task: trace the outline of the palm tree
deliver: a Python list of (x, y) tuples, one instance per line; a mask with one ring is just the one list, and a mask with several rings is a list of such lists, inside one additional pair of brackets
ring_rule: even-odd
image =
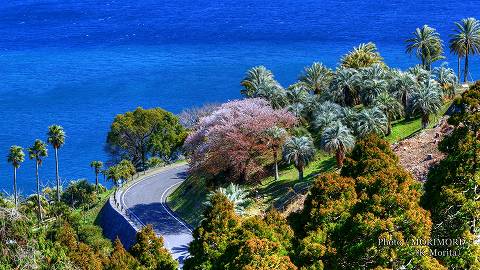
[(275, 126), (274, 127), (267, 129), (266, 132), (268, 143), (268, 144), (272, 150), (273, 154), (274, 161), (275, 167), (275, 181), (279, 181), (278, 160), (278, 153), (279, 149), (285, 140), (287, 135), (287, 133), (285, 129)]
[(439, 84), (443, 91), (445, 95), (451, 98), (453, 98), (453, 97), (455, 93), (455, 86), (458, 82), (454, 72), (452, 69), (447, 67), (446, 63), (439, 67), (438, 67), (433, 70), (433, 74), (435, 79)]
[(286, 93), (287, 99), (290, 104), (299, 103), (305, 103), (309, 97), (308, 89), (303, 82), (296, 82), (288, 87)]
[(335, 153), (336, 157), (337, 165), (340, 169), (343, 165), (346, 151), (349, 151), (354, 146), (355, 142), (355, 138), (352, 134), (350, 130), (340, 122), (338, 120), (336, 123), (325, 129), (322, 135), (321, 143), (324, 150), (330, 153)]
[(38, 213), (38, 217), (41, 222), (43, 218), (42, 215), (42, 211), (40, 193), (40, 185), (39, 172), (39, 168), (42, 164), (43, 158), (47, 157), (48, 153), (47, 148), (47, 144), (41, 140), (37, 139), (34, 143), (29, 149), (28, 147), (29, 157), (31, 160), (35, 160), (36, 168), (36, 177), (37, 193)]
[(411, 108), (414, 113), (420, 113), (421, 115), (422, 128), (426, 128), (430, 122), (430, 114), (437, 113), (440, 109), (442, 104), (442, 100), (439, 88), (435, 83), (430, 83), (420, 88), (417, 92), (413, 93), (412, 97), (412, 101)]
[(321, 104), (315, 112), (312, 123), (313, 127), (318, 131), (321, 132), (328, 126), (344, 116), (344, 109), (338, 104), (327, 101)]
[(207, 195), (207, 199), (205, 205), (207, 206), (211, 206), (211, 199), (216, 193), (220, 193), (224, 195), (227, 199), (233, 203), (235, 212), (239, 215), (243, 215), (245, 212), (245, 207), (249, 202), (248, 195), (248, 191), (240, 186), (232, 183), (231, 183), (226, 187), (221, 187), (216, 190), (211, 192)]
[(455, 22), (456, 27), (455, 32), (450, 41), (450, 50), (459, 57), (465, 57), (464, 70), (464, 83), (466, 83), (468, 79), (469, 63), (469, 55), (475, 55), (476, 53), (480, 53), (480, 23), (477, 19), (473, 18), (467, 18), (463, 19), (461, 23)]
[(310, 137), (305, 136), (300, 137), (292, 137), (287, 140), (283, 147), (284, 156), (288, 163), (294, 162), (294, 165), (298, 171), (299, 175), (299, 181), (303, 181), (303, 172), (304, 168), (311, 160), (315, 154), (315, 148), (313, 142)]
[(369, 67), (373, 65), (378, 64), (383, 65), (383, 59), (378, 52), (375, 44), (371, 42), (367, 43), (361, 43), (358, 47), (354, 47), (352, 51), (349, 51), (346, 55), (342, 56), (341, 61), (341, 67), (346, 68), (356, 68), (354, 69)]
[(300, 76), (299, 80), (305, 85), (308, 90), (315, 94), (319, 94), (324, 91), (328, 88), (333, 77), (333, 72), (328, 68), (322, 64), (318, 62), (314, 62), (310, 67), (305, 67), (304, 74)]
[(388, 88), (388, 83), (386, 80), (373, 78), (374, 79), (367, 79), (360, 82), (359, 81), (360, 92), (362, 99), (363, 104), (368, 105), (370, 105), (373, 101), (379, 94), (380, 93), (386, 91)]
[(359, 137), (364, 137), (371, 133), (375, 133), (381, 136), (385, 135), (387, 128), (387, 118), (384, 112), (376, 107), (368, 108), (364, 109), (357, 114), (356, 127), (356, 131)]
[(335, 101), (343, 105), (349, 106), (358, 105), (360, 100), (358, 93), (358, 81), (361, 80), (357, 70), (350, 68), (339, 68), (336, 72), (333, 80), (331, 86), (332, 93)]
[(96, 191), (98, 191), (98, 185), (99, 183), (98, 176), (101, 171), (103, 167), (103, 162), (101, 161), (93, 161), (90, 163), (90, 167), (93, 168), (94, 168), (96, 184)]
[(450, 41), (450, 51), (452, 54), (457, 56), (457, 81), (460, 82), (461, 80), (461, 60), (464, 56), (465, 58), (465, 51), (463, 48), (463, 44), (457, 43), (452, 43), (453, 38)]
[(136, 172), (136, 169), (132, 162), (129, 160), (125, 160), (125, 159), (121, 161), (116, 165), (119, 167), (119, 171), (121, 176), (121, 179), (126, 180), (128, 180), (131, 176), (132, 178), (132, 180)]
[(7, 157), (7, 161), (13, 165), (14, 171), (13, 179), (14, 189), (14, 201), (16, 207), (18, 205), (17, 184), (17, 177), (16, 173), (18, 168), (19, 168), (21, 163), (24, 162), (25, 156), (24, 151), (23, 153), (23, 148), (19, 146), (14, 145), (10, 147), (10, 149), (9, 153)]
[(258, 92), (263, 92), (265, 88), (269, 88), (277, 86), (278, 83), (275, 81), (273, 73), (264, 66), (257, 66), (248, 70), (244, 78), (240, 84), (245, 88), (241, 90), (242, 94), (247, 97), (252, 97), (256, 96)]
[(402, 104), (395, 98), (390, 95), (387, 91), (383, 91), (376, 98), (373, 105), (383, 111), (387, 118), (387, 127), (386, 134), (387, 136), (391, 134), (391, 122), (395, 119), (403, 115), (404, 113), (404, 108)]
[(411, 74), (414, 78), (417, 84), (420, 85), (428, 83), (431, 79), (432, 75), (430, 71), (425, 69), (421, 66), (419, 65), (415, 65), (417, 66), (412, 67), (407, 70), (407, 73)]
[(417, 28), (414, 33), (414, 37), (406, 40), (407, 43), (406, 52), (410, 54), (414, 53), (421, 61), (422, 65), (426, 70), (430, 70), (433, 62), (443, 59), (443, 46), (442, 41), (439, 34), (435, 29), (428, 26), (429, 25), (425, 25), (421, 28)]
[(241, 85), (245, 88), (240, 91), (245, 96), (251, 98), (259, 97), (268, 100), (274, 108), (281, 108), (287, 106), (287, 94), (285, 90), (275, 79), (271, 71), (267, 69), (263, 66), (254, 67), (247, 71), (245, 78), (241, 81)]
[(418, 87), (415, 77), (411, 73), (407, 72), (401, 72), (395, 77), (390, 81), (390, 91), (394, 93), (394, 94), (400, 101), (404, 108), (406, 108), (408, 104), (408, 100), (410, 99), (411, 95)]
[(58, 153), (58, 149), (62, 147), (64, 144), (66, 135), (62, 127), (58, 125), (52, 125), (50, 126), (49, 126), (47, 135), (48, 137), (48, 143), (52, 145), (55, 151), (56, 176), (56, 188), (57, 202), (61, 201), (60, 200), (60, 187), (59, 168)]
[(118, 187), (120, 179), (122, 179), (121, 170), (119, 166), (118, 165), (114, 165), (105, 170), (105, 174), (107, 178), (107, 179), (112, 180), (112, 181), (116, 187), (117, 185)]

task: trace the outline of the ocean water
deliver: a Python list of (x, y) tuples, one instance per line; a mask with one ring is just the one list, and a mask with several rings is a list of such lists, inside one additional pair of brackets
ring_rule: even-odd
[[(398, 1), (308, 0), (300, 1), (278, 0), (274, 1), (254, 0), (142, 1), (120, 0), (112, 1), (32, 0), (0, 1), (0, 189), (11, 194), (13, 168), (5, 162), (9, 147), (14, 144), (28, 147), (37, 138), (45, 140), (48, 126), (55, 123), (64, 126), (67, 134), (66, 144), (60, 151), (60, 172), (63, 183), (79, 178), (95, 179), (89, 164), (91, 160), (107, 160), (104, 145), (109, 126), (115, 115), (141, 106), (147, 108), (159, 106), (175, 113), (187, 107), (239, 98), (240, 81), (248, 67), (262, 64), (273, 70), (278, 80), (286, 86), (296, 80), (304, 66), (318, 60), (334, 69), (340, 56), (361, 42), (374, 41), (389, 66), (404, 68), (416, 64), (418, 60), (405, 54), (404, 40), (418, 27), (427, 24), (437, 29), (446, 43), (453, 28), (453, 22), (469, 16), (480, 16), (480, 1)], [(32, 193), (35, 187), (34, 162), (26, 160), (18, 171), (19, 190), (25, 195)], [(54, 184), (54, 159), (52, 153), (40, 170), (42, 185)], [(471, 60), (472, 78), (480, 78), (480, 55)], [(456, 59), (447, 54), (451, 67), (456, 68)]]

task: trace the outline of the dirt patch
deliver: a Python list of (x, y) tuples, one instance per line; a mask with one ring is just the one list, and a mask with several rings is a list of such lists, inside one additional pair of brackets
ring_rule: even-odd
[(447, 124), (448, 116), (444, 116), (434, 128), (430, 129), (424, 130), (410, 138), (408, 138), (392, 145), (392, 148), (399, 158), (401, 165), (406, 169), (411, 172), (416, 179), (423, 182), (426, 181), (429, 168), (444, 158), (444, 154), (438, 150), (438, 143), (448, 134), (452, 132), (453, 127)]

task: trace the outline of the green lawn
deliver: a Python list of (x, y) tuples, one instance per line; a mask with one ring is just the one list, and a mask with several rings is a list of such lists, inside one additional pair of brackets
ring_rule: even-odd
[[(296, 196), (295, 195), (304, 191), (309, 187), (319, 173), (335, 170), (335, 159), (320, 150), (314, 160), (305, 169), (303, 182), (298, 181), (298, 172), (292, 165), (281, 169), (279, 181), (275, 181), (273, 176), (268, 177), (255, 187), (249, 187), (252, 200), (252, 204), (247, 209), (247, 214), (255, 214), (265, 210), (272, 206), (281, 209)], [(206, 187), (203, 179), (199, 179), (189, 178), (176, 189), (167, 199), (168, 205), (188, 223), (194, 227), (198, 225), (201, 220), (201, 214), (204, 208), (203, 204), (209, 191)], [(393, 143), (415, 134), (421, 130), (421, 122), (420, 118), (409, 120), (403, 119), (393, 123), (392, 132), (386, 139), (390, 142)], [(443, 116), (452, 102), (447, 102), (436, 115), (431, 116), (431, 123), (429, 127), (433, 127), (441, 116)]]
[[(416, 118), (410, 120), (402, 119), (393, 123), (392, 128), (392, 133), (385, 138), (391, 143), (393, 143), (404, 139), (415, 134), (421, 130), (421, 118)], [(444, 115), (452, 103), (450, 100), (443, 105), (438, 113), (430, 117), (431, 122), (428, 128), (432, 128), (438, 121), (440, 117)]]
[[(280, 181), (275, 181), (273, 176), (265, 178), (259, 185), (253, 187), (249, 187), (252, 203), (248, 208), (248, 213), (253, 214), (267, 209), (272, 205), (278, 208), (282, 208), (285, 203), (295, 195), (295, 192), (300, 192), (309, 186), (314, 181), (314, 176), (321, 172), (332, 170), (335, 168), (335, 159), (323, 153), (319, 152), (311, 163), (304, 169), (304, 181), (300, 182), (298, 179), (298, 171), (292, 166), (287, 167), (280, 171)], [(184, 182), (167, 198), (167, 202), (172, 209), (189, 224), (195, 227), (199, 224), (202, 218), (200, 214), (204, 211), (204, 202), (209, 191), (206, 187), (204, 179), (190, 177)]]

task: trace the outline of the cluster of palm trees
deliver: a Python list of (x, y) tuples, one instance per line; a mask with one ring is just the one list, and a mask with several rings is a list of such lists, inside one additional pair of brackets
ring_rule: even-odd
[[(343, 57), (340, 65), (335, 71), (317, 62), (305, 68), (298, 81), (286, 88), (276, 81), (272, 72), (263, 66), (252, 67), (240, 84), (244, 87), (241, 92), (246, 98), (255, 97), (264, 98), (275, 108), (286, 108), (300, 119), (300, 124), (309, 130), (313, 135), (290, 137), (284, 129), (276, 128), (267, 131), (268, 143), (274, 153), (275, 179), (278, 179), (278, 159), (277, 152), (282, 148), (285, 161), (294, 163), (299, 171), (299, 178), (303, 178), (303, 168), (313, 157), (315, 153), (314, 141), (317, 141), (324, 150), (335, 155), (338, 166), (342, 166), (346, 154), (354, 145), (356, 138), (363, 137), (371, 133), (387, 136), (392, 132), (392, 122), (404, 116), (411, 117), (420, 116), (423, 129), (429, 125), (431, 115), (439, 111), (445, 98), (452, 98), (458, 83), (455, 72), (444, 64), (431, 70), (416, 66), (404, 71), (389, 68), (381, 61), (381, 57), (376, 51), (375, 44), (361, 44)], [(435, 56), (431, 47), (429, 58), (425, 60), (429, 67)]]
[[(121, 180), (123, 182), (128, 180), (129, 178), (133, 178), (133, 177), (136, 173), (137, 172), (135, 167), (131, 161), (129, 160), (123, 160), (118, 163), (118, 164), (111, 166), (104, 172), (107, 178), (113, 181), (115, 185), (119, 185)], [(98, 173), (97, 175), (97, 180), (98, 178)]]
[[(27, 148), (29, 158), (35, 162), (36, 174), (37, 199), (38, 205), (38, 216), (41, 221), (42, 219), (42, 210), (40, 192), (40, 187), (39, 168), (42, 164), (43, 160), (48, 156), (47, 144), (40, 139), (36, 139), (31, 147)], [(58, 125), (53, 125), (48, 127), (47, 137), (47, 141), (54, 149), (55, 153), (56, 175), (56, 197), (57, 201), (60, 201), (60, 184), (58, 160), (58, 150), (65, 144), (65, 133), (62, 127)], [(17, 170), (25, 160), (25, 154), (23, 148), (17, 145), (11, 146), (7, 157), (7, 161), (12, 164), (14, 170), (13, 177), (14, 202), (16, 207), (18, 205), (17, 180)]]
[[(457, 55), (458, 63), (458, 81), (461, 81), (461, 62), (464, 57), (464, 69), (463, 80), (466, 84), (468, 80), (469, 70), (469, 56), (480, 53), (480, 21), (474, 18), (467, 18), (459, 22), (455, 22), (455, 28), (454, 33), (451, 37), (449, 43), (450, 52), (455, 55)], [(415, 29), (414, 36), (406, 41), (407, 45), (406, 49), (407, 53), (414, 54), (421, 60), (422, 66), (425, 70), (430, 70), (433, 62), (444, 59), (443, 52), (443, 43), (438, 32), (433, 28), (425, 24), (423, 27)]]

